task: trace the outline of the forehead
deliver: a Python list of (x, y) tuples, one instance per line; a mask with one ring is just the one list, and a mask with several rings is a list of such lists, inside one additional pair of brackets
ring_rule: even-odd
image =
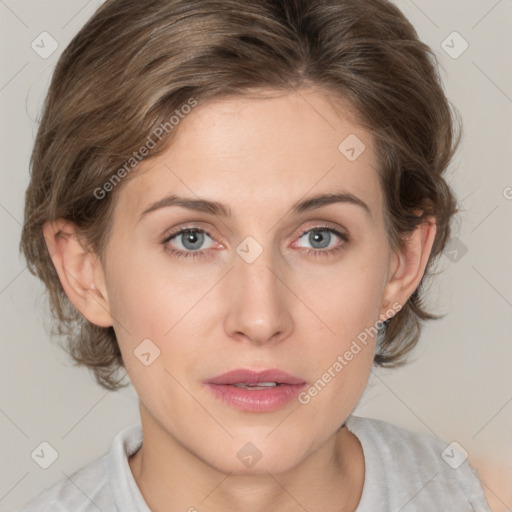
[(348, 103), (340, 99), (333, 100), (325, 93), (311, 88), (288, 93), (262, 93), (257, 96), (216, 99), (195, 107), (180, 123), (168, 148), (157, 157), (149, 159), (139, 164), (131, 178), (119, 192), (123, 200), (117, 203), (129, 205), (132, 215), (140, 214), (148, 204), (171, 193), (193, 197), (204, 197), (230, 205), (234, 214), (250, 208), (267, 210), (278, 204), (290, 205), (305, 196), (342, 189), (354, 194), (377, 210), (383, 205), (372, 136), (358, 125), (356, 116)]

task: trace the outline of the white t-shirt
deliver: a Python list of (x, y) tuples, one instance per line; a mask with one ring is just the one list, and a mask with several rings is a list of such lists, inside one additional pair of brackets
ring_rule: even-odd
[[(346, 422), (348, 429), (358, 437), (363, 448), (365, 463), (365, 477), (362, 495), (356, 512), (490, 512), (478, 477), (456, 445), (448, 445), (430, 436), (415, 433), (381, 420), (352, 416)], [(127, 460), (142, 444), (143, 436), (140, 424), (134, 424), (125, 428), (116, 435), (108, 453), (83, 467), (70, 476), (70, 480), (64, 478), (43, 491), (39, 496), (17, 512), (140, 512), (151, 512), (138, 488)]]

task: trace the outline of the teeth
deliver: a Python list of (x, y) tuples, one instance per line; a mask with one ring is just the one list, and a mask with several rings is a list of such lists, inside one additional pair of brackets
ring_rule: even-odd
[(238, 383), (234, 384), (234, 386), (247, 389), (259, 389), (267, 387), (276, 387), (278, 383), (274, 382), (260, 382), (262, 383), (248, 384), (242, 383)]

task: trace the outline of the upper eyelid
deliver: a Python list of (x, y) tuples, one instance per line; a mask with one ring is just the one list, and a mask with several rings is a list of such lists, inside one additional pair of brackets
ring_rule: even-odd
[(216, 240), (215, 239), (206, 229), (198, 227), (184, 227), (172, 233), (165, 235), (164, 238), (163, 243), (167, 243), (171, 241), (173, 239), (181, 235), (182, 235), (188, 231), (199, 232), (208, 235), (212, 240)]

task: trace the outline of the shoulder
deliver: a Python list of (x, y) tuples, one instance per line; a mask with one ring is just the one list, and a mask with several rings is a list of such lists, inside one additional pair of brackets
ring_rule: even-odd
[[(82, 512), (97, 511), (96, 502), (105, 503), (107, 497), (106, 493), (108, 489), (107, 466), (108, 462), (106, 454), (76, 471), (72, 474), (61, 479), (43, 491), (38, 496), (18, 510), (17, 512)], [(103, 512), (108, 512), (108, 508)]]
[[(426, 434), (416, 433), (382, 420), (352, 416), (347, 421), (347, 428), (357, 436), (363, 448), (365, 460), (365, 482), (361, 502), (373, 503), (373, 495), (378, 494), (386, 500), (390, 507), (398, 507), (402, 511), (426, 510), (433, 507), (441, 507), (455, 511), (490, 512), (477, 473), (469, 464), (466, 453), (455, 443), (448, 443)], [(356, 512), (365, 512), (366, 508), (362, 508)]]
[(117, 434), (113, 440), (109, 452), (87, 464), (70, 475), (61, 479), (46, 489), (16, 512), (96, 512), (100, 510), (104, 512), (112, 512), (117, 511), (114, 494), (117, 490), (112, 487), (119, 487), (118, 482), (123, 481), (124, 476), (117, 473), (126, 472), (127, 463), (127, 454), (133, 452), (141, 442), (141, 426), (137, 424), (126, 427)]
[(396, 456), (399, 455), (402, 460), (409, 460), (411, 455), (419, 455), (436, 461), (436, 462), (442, 462), (440, 454), (448, 444), (440, 440), (426, 434), (411, 431), (383, 420), (356, 416), (351, 416), (347, 421), (347, 427), (351, 431), (359, 438), (362, 443), (364, 441), (368, 448), (377, 449), (380, 455), (393, 455), (394, 457), (390, 461), (396, 463)]

